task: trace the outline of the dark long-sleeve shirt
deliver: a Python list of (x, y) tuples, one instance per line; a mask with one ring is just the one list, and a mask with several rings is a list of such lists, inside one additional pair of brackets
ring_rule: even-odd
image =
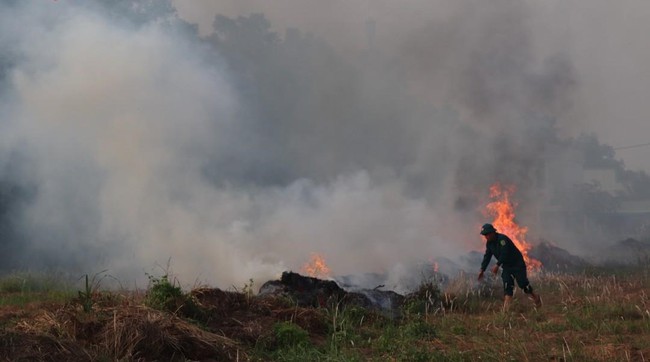
[(521, 253), (509, 237), (503, 234), (497, 233), (497, 236), (495, 240), (486, 242), (486, 249), (481, 266), (481, 270), (485, 271), (493, 255), (497, 260), (497, 265), (502, 266), (505, 268), (525, 267), (525, 262)]

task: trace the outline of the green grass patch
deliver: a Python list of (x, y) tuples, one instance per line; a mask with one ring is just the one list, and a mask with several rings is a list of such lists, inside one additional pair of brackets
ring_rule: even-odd
[(278, 348), (290, 348), (300, 346), (305, 346), (310, 345), (309, 336), (308, 332), (303, 329), (299, 326), (290, 322), (282, 322), (274, 325), (274, 329), (275, 343)]
[(21, 272), (17, 272), (0, 277), (0, 306), (23, 306), (32, 303), (48, 302), (63, 303), (68, 301), (76, 295), (72, 287), (72, 283), (68, 282), (62, 275)]
[(54, 291), (71, 290), (71, 283), (67, 281), (64, 276), (55, 274), (47, 274), (23, 272), (17, 272), (0, 277), (0, 293), (45, 293)]
[(71, 291), (50, 291), (52, 292), (20, 293), (4, 293), (0, 294), (0, 306), (24, 306), (31, 303), (41, 303), (45, 302), (58, 303), (64, 303), (72, 299), (76, 295)]

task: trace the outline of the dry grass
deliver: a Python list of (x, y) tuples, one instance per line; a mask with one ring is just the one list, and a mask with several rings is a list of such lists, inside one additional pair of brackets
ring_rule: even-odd
[(438, 327), (440, 339), (438, 346), (441, 357), (458, 360), (493, 359), (542, 361), (613, 361), (650, 360), (650, 300), (647, 293), (650, 288), (650, 276), (646, 267), (627, 274), (614, 274), (614, 271), (602, 270), (597, 274), (579, 274), (573, 275), (545, 273), (535, 276), (531, 280), (537, 291), (542, 295), (544, 306), (537, 310), (521, 291), (517, 292), (510, 312), (504, 313), (499, 310), (501, 299), (498, 294), (481, 296), (469, 287), (463, 295), (457, 288), (457, 305), (468, 305), (479, 306), (468, 311), (461, 308), (447, 313), (444, 317), (430, 320)]
[(50, 360), (96, 360), (100, 359), (119, 360), (183, 360), (187, 359), (246, 360), (247, 355), (236, 341), (219, 334), (209, 332), (188, 321), (168, 313), (152, 309), (130, 301), (124, 301), (118, 304), (95, 305), (92, 313), (86, 313), (77, 303), (70, 303), (53, 310), (42, 310), (19, 319), (0, 336), (0, 345), (5, 347), (0, 356), (8, 360), (19, 359)]
[(215, 358), (222, 360), (234, 360), (238, 354), (245, 355), (237, 349), (238, 343), (231, 339), (217, 334), (208, 332), (180, 318), (165, 313), (140, 306), (134, 306), (127, 308), (121, 307), (105, 311), (114, 317), (108, 319), (108, 323), (102, 325), (98, 335), (98, 341), (105, 351), (112, 351), (111, 357), (120, 358), (145, 356), (148, 358), (163, 359), (168, 356), (181, 355), (194, 359)]
[[(92, 296), (92, 312), (85, 312), (80, 302), (29, 304), (24, 308), (6, 305), (0, 309), (0, 360), (50, 360), (54, 361), (123, 360), (305, 360), (384, 360), (443, 361), (504, 360), (523, 361), (650, 361), (650, 268), (643, 267), (625, 272), (604, 269), (578, 274), (543, 273), (530, 278), (535, 288), (542, 296), (545, 305), (538, 310), (518, 289), (510, 312), (501, 312), (501, 288), (498, 279), (478, 287), (472, 275), (460, 275), (441, 291), (428, 287), (422, 289), (421, 297), (431, 303), (406, 305), (404, 319), (393, 321), (355, 307), (336, 309), (299, 307), (289, 300), (279, 297), (256, 297), (249, 294), (206, 288), (197, 289), (188, 294), (196, 308), (191, 314), (182, 306), (170, 313), (143, 306), (142, 296), (99, 293)], [(308, 332), (309, 344), (283, 348), (274, 342), (274, 326), (286, 321)]]

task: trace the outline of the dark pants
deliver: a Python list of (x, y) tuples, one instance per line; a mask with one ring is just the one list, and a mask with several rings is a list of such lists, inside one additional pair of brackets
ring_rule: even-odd
[(525, 292), (523, 293), (529, 294), (533, 292), (533, 289), (528, 280), (527, 276), (526, 267), (517, 267), (515, 268), (503, 268), (502, 274), (502, 278), (504, 285), (504, 294), (509, 296), (513, 296), (514, 286), (514, 282), (516, 279), (517, 285)]

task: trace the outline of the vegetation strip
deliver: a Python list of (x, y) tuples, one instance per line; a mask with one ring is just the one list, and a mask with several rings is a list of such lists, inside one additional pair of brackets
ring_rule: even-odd
[(577, 274), (543, 273), (535, 277), (536, 284), (545, 297), (544, 307), (535, 310), (522, 294), (516, 295), (510, 313), (500, 312), (500, 286), (494, 284), (482, 289), (473, 289), (471, 281), (461, 276), (449, 283), (443, 292), (434, 282), (423, 283), (418, 290), (404, 298), (399, 319), (390, 318), (377, 311), (328, 299), (323, 306), (301, 306), (287, 296), (256, 296), (245, 287), (238, 291), (224, 291), (212, 288), (198, 288), (185, 293), (170, 276), (152, 277), (146, 293), (103, 291), (82, 280), (76, 296), (64, 283), (57, 284), (62, 290), (45, 287), (16, 290), (15, 275), (0, 280), (0, 298), (8, 300), (18, 293), (24, 297), (20, 304), (3, 303), (0, 312), (0, 360), (138, 360), (343, 361), (390, 360), (431, 361), (509, 360), (582, 360), (607, 361), (642, 360), (650, 358), (650, 267), (646, 265), (623, 272), (600, 268)]

